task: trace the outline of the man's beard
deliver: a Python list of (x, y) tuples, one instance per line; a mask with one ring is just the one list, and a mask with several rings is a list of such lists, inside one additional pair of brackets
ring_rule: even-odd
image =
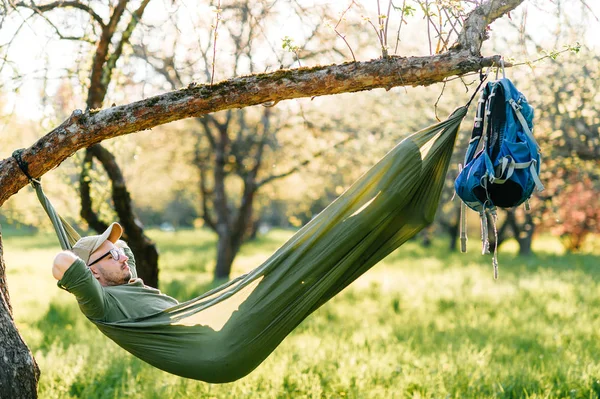
[(131, 280), (132, 276), (132, 274), (130, 270), (128, 270), (125, 275), (124, 279), (121, 284), (126, 284)]
[(110, 278), (105, 278), (105, 280), (108, 286), (115, 286), (127, 284), (131, 279), (132, 278), (132, 274), (130, 270), (128, 270), (125, 274), (117, 276), (110, 276)]

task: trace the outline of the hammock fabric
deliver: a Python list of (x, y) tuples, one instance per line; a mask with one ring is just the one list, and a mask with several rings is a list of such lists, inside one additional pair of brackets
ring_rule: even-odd
[[(184, 377), (215, 383), (231, 382), (245, 376), (258, 366), (300, 322), (377, 263), (433, 221), (440, 197), (458, 129), (467, 111), (467, 106), (456, 109), (448, 119), (411, 135), (400, 143), (324, 210), (294, 235), (266, 261), (256, 269), (194, 299), (147, 317), (112, 323), (93, 321), (102, 333), (135, 356), (162, 370)], [(42, 191), (38, 181), (32, 181), (40, 199), (51, 219), (64, 249), (68, 249), (79, 237), (56, 213)]]

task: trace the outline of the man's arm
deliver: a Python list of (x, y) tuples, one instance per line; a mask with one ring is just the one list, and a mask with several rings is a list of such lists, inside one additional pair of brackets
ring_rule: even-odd
[(71, 266), (75, 261), (77, 257), (73, 252), (67, 251), (62, 251), (55, 257), (52, 269), (52, 274), (56, 280), (61, 280), (66, 272)]
[(100, 284), (86, 265), (85, 262), (70, 251), (62, 251), (55, 258), (52, 270), (53, 276), (58, 280), (58, 286), (63, 289), (75, 295), (81, 310), (88, 318), (96, 320), (103, 320), (105, 316), (106, 302), (105, 293)]

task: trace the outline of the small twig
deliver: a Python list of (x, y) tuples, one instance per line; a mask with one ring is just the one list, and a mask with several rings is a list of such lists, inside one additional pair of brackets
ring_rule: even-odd
[(219, 22), (221, 18), (221, 0), (218, 0), (216, 12), (216, 21), (214, 27), (214, 32), (213, 53), (212, 68), (210, 84), (212, 87), (214, 80), (215, 73), (216, 53), (216, 47), (218, 35), (218, 28)]
[(459, 77), (461, 81), (465, 87), (466, 94), (467, 93), (469, 92), (469, 88), (468, 86), (476, 82), (477, 81), (474, 81), (470, 83), (465, 82), (465, 81), (461, 75), (460, 77)]
[(404, 20), (404, 16), (406, 8), (406, 0), (403, 0), (402, 8), (401, 13), (399, 27), (397, 34), (397, 39), (394, 53), (397, 54), (397, 52), (400, 40), (400, 34), (402, 26), (405, 21)]
[(6, 47), (2, 61), (0, 65), (0, 72), (4, 69), (5, 65), (10, 62), (8, 59), (8, 54), (11, 46), (14, 40), (16, 39), (17, 35), (22, 28), (27, 24), (27, 19), (23, 19), (21, 23), (18, 27), (14, 34), (11, 38), (7, 43), (2, 45), (2, 47)]
[(70, 1), (60, 0), (54, 2), (42, 5), (37, 5), (32, 1), (28, 4), (24, 2), (15, 3), (10, 1), (11, 5), (15, 10), (20, 7), (27, 8), (32, 10), (36, 13), (40, 15), (48, 11), (58, 8), (73, 8), (81, 10), (88, 14), (94, 20), (104, 29), (106, 25), (102, 19), (89, 5), (83, 4), (83, 2), (77, 1)]
[(460, 23), (459, 17), (456, 17), (450, 10), (450, 13), (454, 19), (454, 20), (448, 15), (448, 11), (445, 7), (443, 10), (446, 16), (447, 20), (451, 27), (450, 31), (449, 31), (445, 41), (445, 47), (447, 50), (448, 46), (448, 45), (452, 32), (456, 33), (457, 37), (459, 35), (459, 31), (457, 30), (456, 25)]
[(375, 32), (380, 42), (381, 47), (382, 45), (382, 49), (385, 53), (385, 47), (381, 38), (380, 32), (377, 28), (373, 23), (370, 18), (366, 17), (365, 17), (367, 22), (371, 25)]
[(430, 14), (429, 4), (429, 0), (425, 0), (425, 8), (420, 0), (419, 3), (427, 19), (427, 29), (429, 45), (430, 55), (434, 55), (433, 54), (431, 39), (431, 27), (435, 28), (436, 33), (436, 37), (438, 37), (438, 43), (436, 46), (436, 54), (438, 53), (440, 40), (442, 35), (441, 32), (433, 21)]
[(427, 24), (427, 31), (429, 47), (430, 55), (433, 55), (431, 43), (431, 35), (430, 28), (431, 22), (429, 14), (429, 5), (428, 0), (425, 0), (425, 9), (421, 1), (419, 1), (419, 4), (423, 10), (428, 21)]
[(442, 96), (445, 89), (447, 83), (446, 80), (444, 80), (442, 89), (434, 105), (434, 110), (435, 116), (438, 122), (441, 122), (441, 120), (438, 116), (437, 111), (438, 104)]
[[(562, 50), (558, 51), (554, 51), (542, 57), (540, 57), (534, 60), (519, 62), (521, 63), (513, 63), (509, 66), (515, 67), (516, 66), (526, 65), (530, 66), (535, 63), (539, 62), (545, 59), (550, 58), (554, 61), (557, 57), (557, 56), (563, 53), (570, 51), (574, 52), (578, 52), (580, 47), (579, 43), (578, 43), (574, 46), (569, 46), (566, 48)], [(506, 67), (506, 62), (505, 65)]]
[(337, 29), (343, 19), (345, 14), (356, 4), (354, 0), (352, 0), (347, 8), (341, 13), (340, 18), (334, 28), (333, 28), (338, 37), (340, 37), (345, 43), (349, 49), (352, 55), (354, 63), (356, 60), (353, 50), (347, 41), (344, 34), (343, 36)]
[(380, 1), (381, 0), (377, 0), (377, 10), (378, 26), (377, 35), (379, 39), (382, 49), (382, 57), (385, 58), (388, 56), (387, 51), (385, 44), (384, 25), (383, 19), (384, 19), (383, 15), (381, 14)]
[(384, 33), (384, 37), (386, 52), (387, 54), (387, 47), (388, 45), (387, 40), (387, 36), (388, 28), (390, 17), (392, 2), (392, 0), (389, 0), (387, 13), (386, 15), (386, 19)]
[(595, 14), (592, 9), (587, 3), (585, 0), (580, 0), (582, 4), (583, 4), (585, 8), (587, 8), (590, 13), (594, 18), (598, 22), (600, 22), (600, 20)]

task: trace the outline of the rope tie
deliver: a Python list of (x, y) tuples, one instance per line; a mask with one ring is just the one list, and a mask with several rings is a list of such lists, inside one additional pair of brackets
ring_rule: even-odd
[(36, 179), (31, 176), (28, 169), (28, 163), (23, 160), (22, 158), (22, 154), (24, 150), (25, 149), (18, 149), (13, 152), (12, 156), (15, 160), (20, 169), (23, 173), (28, 179), (30, 183), (36, 182), (40, 184), (39, 180)]
[(44, 210), (47, 214), (53, 225), (61, 246), (63, 250), (71, 249), (74, 244), (80, 239), (79, 233), (64, 219), (58, 214), (51, 203), (45, 195), (42, 188), (40, 180), (32, 177), (29, 172), (27, 163), (22, 158), (23, 149), (18, 149), (13, 152), (12, 156), (21, 170), (28, 179), (34, 189), (39, 200)]

